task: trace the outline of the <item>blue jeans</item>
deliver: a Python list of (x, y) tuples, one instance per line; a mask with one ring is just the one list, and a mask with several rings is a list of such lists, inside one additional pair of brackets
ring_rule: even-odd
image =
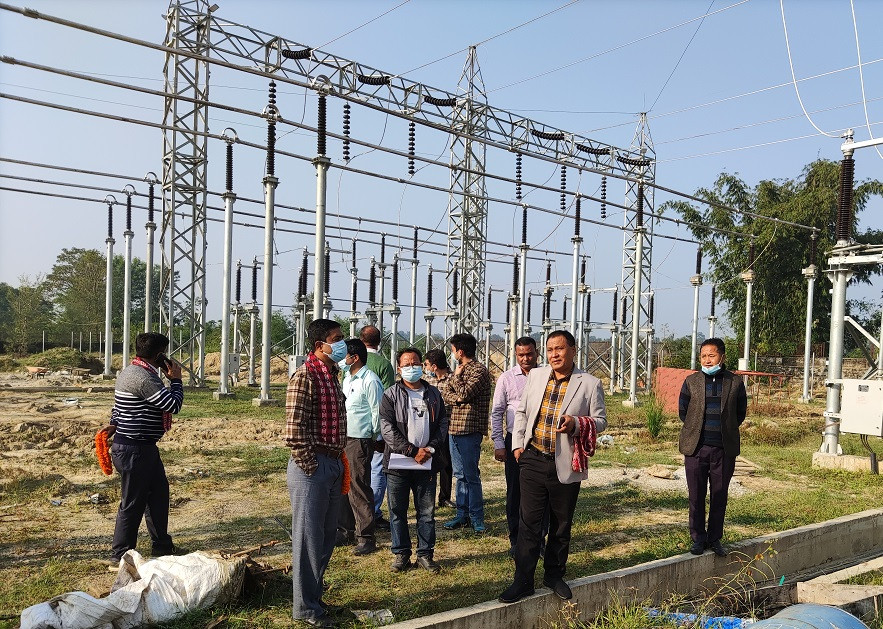
[(292, 556), (293, 616), (294, 620), (320, 617), (326, 614), (320, 602), (323, 578), (335, 546), (338, 516), (342, 499), (341, 488), (343, 473), (343, 461), (317, 453), (318, 469), (309, 477), (292, 459), (288, 459), (287, 480), (292, 508)]
[(482, 436), (479, 432), (463, 435), (450, 435), (450, 450), (454, 477), (457, 479), (456, 490), (457, 516), (462, 517), (468, 515), (473, 522), (484, 522), (483, 496), (479, 466)]
[(374, 453), (371, 464), (371, 485), (374, 496), (374, 513), (376, 519), (383, 516), (381, 508), (387, 485), (387, 477), (382, 468), (383, 452), (379, 453)]
[(434, 511), (435, 507), (436, 474), (432, 472), (398, 470), (386, 473), (391, 533), (391, 549), (393, 554), (411, 556), (411, 545), (407, 516), (411, 494), (413, 493), (417, 519), (417, 557), (433, 556), (436, 535)]

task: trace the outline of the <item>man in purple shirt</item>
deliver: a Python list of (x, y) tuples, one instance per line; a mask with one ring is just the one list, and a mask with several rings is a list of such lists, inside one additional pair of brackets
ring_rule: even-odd
[[(520, 493), (519, 470), (517, 462), (513, 455), (511, 444), (515, 413), (524, 389), (529, 371), (537, 366), (538, 356), (535, 339), (526, 336), (518, 339), (515, 344), (516, 365), (503, 373), (497, 380), (491, 412), (491, 438), (494, 444), (496, 461), (504, 462), (506, 485), (506, 509), (510, 546), (514, 549), (517, 539), (520, 511)], [(504, 419), (506, 429), (504, 434)]]

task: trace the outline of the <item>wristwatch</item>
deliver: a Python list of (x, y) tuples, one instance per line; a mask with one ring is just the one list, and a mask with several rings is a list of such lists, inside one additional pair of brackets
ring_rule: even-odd
[(435, 448), (431, 447), (426, 447), (426, 449), (431, 453), (429, 454), (434, 454), (435, 452)]

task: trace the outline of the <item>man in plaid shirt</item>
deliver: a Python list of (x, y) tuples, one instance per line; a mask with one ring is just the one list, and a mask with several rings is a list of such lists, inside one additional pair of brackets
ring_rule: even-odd
[(481, 442), (488, 430), (492, 383), (488, 369), (475, 360), (477, 340), (469, 333), (458, 333), (450, 338), (451, 354), (459, 362), (454, 373), (438, 385), (446, 405), (450, 407), (449, 444), (454, 475), (457, 479), (456, 496), (457, 516), (444, 524), (444, 528), (450, 530), (471, 524), (473, 531), (477, 533), (485, 533), (483, 495), (479, 467)]
[(316, 319), (307, 327), (311, 349), (304, 364), (295, 371), (289, 382), (286, 399), (286, 444), (292, 450), (286, 473), (292, 508), (292, 552), (293, 618), (318, 627), (334, 626), (321, 598), (323, 577), (335, 545), (343, 476), (342, 456), (346, 437), (346, 412), (344, 395), (338, 380), (338, 362), (346, 357), (346, 346), (339, 323), (326, 319)]

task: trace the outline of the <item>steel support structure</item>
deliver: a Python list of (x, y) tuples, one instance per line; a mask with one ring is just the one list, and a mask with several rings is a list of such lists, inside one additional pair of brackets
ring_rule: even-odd
[[(459, 82), (459, 92), (451, 123), (451, 179), (449, 205), (447, 295), (453, 295), (453, 276), (456, 268), (459, 276), (459, 293), (456, 307), (460, 329), (476, 333), (481, 327), (485, 289), (488, 207), (486, 196), (485, 168), (487, 144), (473, 140), (473, 136), (484, 136), (487, 126), (485, 89), (478, 61), (476, 48), (472, 46)], [(487, 355), (483, 360), (477, 356), (481, 362), (487, 362)]]
[[(169, 353), (174, 353), (188, 373), (190, 384), (204, 385), (205, 331), (207, 152), (209, 77), (208, 61), (188, 55), (166, 52), (164, 68), (164, 90), (166, 94), (163, 117), (164, 130), (162, 182), (163, 204), (160, 244), (162, 252), (160, 291), (162, 303), (160, 310), (160, 328), (170, 339)], [(211, 9), (207, 0), (172, 0), (166, 18), (167, 26), (164, 46), (207, 57), (211, 50)], [(182, 341), (176, 346), (175, 329)]]
[(624, 212), (622, 283), (623, 308), (618, 340), (621, 354), (620, 374), (625, 374), (628, 368), (632, 380), (642, 382), (644, 390), (649, 388), (650, 376), (645, 359), (647, 354), (646, 337), (639, 332), (649, 320), (649, 296), (651, 288), (653, 221), (649, 221), (643, 229), (638, 223), (638, 206), (639, 188), (643, 197), (643, 208), (645, 213), (652, 214), (654, 210), (654, 187), (637, 182), (653, 183), (655, 176), (655, 153), (646, 115), (642, 113), (631, 146), (632, 153), (636, 153), (639, 157), (616, 156), (616, 160), (627, 168), (630, 179), (626, 181), (625, 204), (632, 210)]

